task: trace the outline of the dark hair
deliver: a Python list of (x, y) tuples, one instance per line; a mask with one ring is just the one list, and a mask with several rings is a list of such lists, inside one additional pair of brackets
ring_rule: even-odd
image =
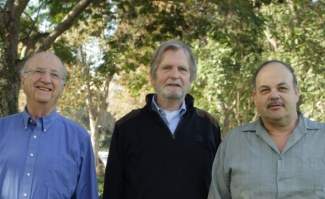
[(160, 63), (164, 53), (168, 50), (175, 50), (175, 51), (180, 49), (184, 52), (188, 59), (188, 63), (190, 64), (190, 80), (192, 81), (196, 78), (197, 68), (195, 59), (191, 50), (186, 44), (180, 41), (176, 40), (168, 40), (170, 41), (163, 42), (158, 48), (155, 52), (150, 64), (150, 73), (151, 77), (155, 78), (156, 77), (156, 73), (158, 66)]
[(284, 66), (291, 74), (293, 78), (293, 84), (296, 88), (297, 86), (298, 85), (296, 76), (294, 72), (294, 70), (291, 66), (291, 65), (288, 64), (278, 60), (270, 60), (265, 62), (264, 62), (258, 67), (253, 76), (252, 82), (253, 84), (253, 88), (256, 88), (256, 80), (257, 76), (262, 69), (266, 66), (272, 63), (278, 63)]

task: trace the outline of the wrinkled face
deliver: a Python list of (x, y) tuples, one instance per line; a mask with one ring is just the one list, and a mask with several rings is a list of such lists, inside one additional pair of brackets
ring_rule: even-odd
[(289, 70), (279, 63), (271, 63), (263, 67), (256, 77), (256, 88), (253, 93), (253, 97), (254, 101), (257, 111), (263, 120), (276, 121), (290, 121), (297, 116), (297, 105), (299, 98), (299, 92), (297, 88), (293, 83), (293, 79), (292, 75)]
[(190, 66), (186, 55), (183, 50), (179, 49), (180, 50), (167, 50), (164, 54), (161, 61), (158, 66), (156, 72), (156, 76), (151, 78), (152, 84), (156, 91), (158, 97), (162, 100), (179, 100), (179, 101), (183, 100), (190, 88), (191, 83), (190, 80)]
[(56, 105), (57, 101), (63, 90), (64, 86), (64, 78), (63, 67), (61, 62), (56, 56), (52, 54), (47, 52), (43, 52), (35, 55), (28, 60), (25, 65), (23, 75), (22, 73), (21, 79), (22, 87), (26, 95), (28, 104), (33, 106), (39, 104), (47, 105), (49, 107), (53, 107)]

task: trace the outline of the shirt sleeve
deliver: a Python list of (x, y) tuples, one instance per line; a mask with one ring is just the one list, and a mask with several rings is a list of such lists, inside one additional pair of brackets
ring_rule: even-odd
[(230, 188), (230, 175), (229, 171), (226, 171), (224, 166), (225, 160), (225, 153), (224, 155), (225, 146), (222, 142), (218, 149), (213, 165), (212, 172), (212, 179), (208, 196), (208, 199), (231, 199)]
[(124, 169), (123, 156), (124, 158), (122, 147), (123, 144), (119, 130), (117, 126), (114, 130), (110, 146), (108, 159), (107, 161), (105, 174), (104, 185), (103, 199), (122, 199), (123, 197), (124, 179)]
[(86, 139), (81, 148), (81, 162), (78, 183), (76, 187), (76, 190), (73, 199), (98, 199), (97, 181), (96, 174), (95, 162), (94, 155), (90, 138), (91, 137), (87, 136), (88, 139)]

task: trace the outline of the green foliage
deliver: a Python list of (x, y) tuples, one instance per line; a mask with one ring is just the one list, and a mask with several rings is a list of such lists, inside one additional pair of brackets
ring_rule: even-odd
[(53, 45), (53, 49), (56, 55), (61, 58), (61, 60), (65, 63), (73, 64), (76, 63), (76, 58), (75, 53), (76, 55), (76, 50), (70, 46), (66, 44), (68, 43), (67, 42), (63, 37), (62, 39), (58, 41), (54, 44)]
[(124, 72), (124, 83), (135, 97), (141, 93), (150, 91), (147, 78), (146, 69), (135, 69), (148, 67), (148, 56), (151, 57), (154, 49), (162, 40), (173, 38), (179, 38), (192, 46), (199, 60), (199, 74), (191, 92), (196, 98), (197, 105), (208, 110), (219, 120), (225, 131), (240, 124), (255, 119), (256, 115), (251, 99), (251, 79), (255, 69), (261, 62), (271, 59), (278, 59), (292, 64), (298, 76), (303, 102), (301, 109), (306, 115), (318, 120), (325, 120), (324, 115), (325, 106), (324, 97), (324, 81), (325, 45), (324, 41), (325, 25), (325, 7), (324, 2), (320, 1), (313, 3), (306, 1), (292, 1), (288, 2), (264, 0), (256, 1), (219, 1), (215, 3), (202, 1), (162, 2), (120, 3), (117, 11), (119, 18), (118, 28), (113, 38), (114, 42), (124, 47), (115, 50), (116, 56), (115, 62), (124, 66), (119, 68)]
[(104, 181), (104, 176), (97, 176), (98, 187), (99, 197), (100, 198), (104, 197), (103, 196), (102, 193), (103, 195)]
[(254, 110), (251, 105), (250, 99), (251, 87), (250, 81), (253, 68), (253, 64), (257, 59), (257, 54), (252, 53), (246, 56), (246, 63), (242, 63), (234, 58), (232, 46), (228, 46), (224, 44), (220, 44), (213, 40), (209, 40), (204, 46), (200, 45), (196, 46), (197, 55), (199, 58), (199, 75), (192, 92), (197, 97), (197, 105), (204, 108), (215, 115), (224, 129), (226, 130), (241, 123), (251, 120), (254, 115)]
[[(101, 45), (103, 52), (103, 61), (96, 70), (92, 70), (91, 86), (98, 92), (106, 76), (121, 75), (120, 83), (128, 87), (128, 91), (132, 96), (137, 97), (146, 92), (152, 91), (148, 79), (148, 67), (153, 51), (161, 41), (176, 38), (184, 41), (192, 47), (199, 60), (199, 74), (191, 92), (196, 98), (197, 105), (206, 109), (216, 116), (225, 130), (251, 120), (256, 116), (250, 97), (251, 93), (251, 77), (258, 64), (267, 59), (279, 59), (292, 64), (297, 74), (303, 102), (300, 109), (307, 115), (319, 120), (324, 120), (324, 98), (325, 28), (325, 3), (321, 1), (300, 1), (254, 0), (242, 1), (238, 0), (200, 1), (195, 0), (174, 2), (170, 1), (113, 1), (107, 4), (103, 1), (93, 1), (94, 7), (88, 9), (80, 16), (83, 20), (55, 43), (52, 48), (67, 63), (76, 65), (76, 51), (90, 36), (101, 38)], [(54, 26), (62, 20), (64, 15), (76, 4), (76, 0), (69, 0), (64, 2), (40, 0), (38, 5), (29, 5), (25, 13), (25, 17), (21, 19), (21, 38), (26, 38), (25, 45), (32, 38), (36, 39), (47, 35), (34, 30), (44, 21), (48, 21)], [(84, 83), (87, 79), (81, 74), (77, 75), (81, 68), (69, 66), (75, 77), (69, 80), (66, 90), (69, 94), (62, 99), (66, 104), (64, 111), (73, 111), (71, 107), (85, 107)], [(109, 33), (104, 34), (105, 27)]]

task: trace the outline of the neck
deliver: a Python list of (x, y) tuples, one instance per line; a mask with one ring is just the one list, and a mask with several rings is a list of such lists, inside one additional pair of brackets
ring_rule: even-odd
[(297, 124), (298, 120), (298, 116), (297, 114), (292, 117), (290, 117), (284, 120), (267, 120), (266, 118), (262, 118), (263, 124), (264, 126), (267, 130), (270, 135), (282, 135), (286, 134), (287, 135), (292, 133)]
[(165, 99), (165, 98), (163, 99), (157, 96), (157, 103), (159, 107), (165, 110), (170, 111), (178, 110), (181, 106), (183, 101), (185, 100), (183, 99)]
[(50, 106), (50, 107), (47, 105), (39, 104), (36, 106), (31, 104), (27, 104), (27, 109), (29, 114), (31, 115), (32, 119), (36, 120), (37, 119), (43, 117), (47, 115), (55, 110), (55, 106)]

